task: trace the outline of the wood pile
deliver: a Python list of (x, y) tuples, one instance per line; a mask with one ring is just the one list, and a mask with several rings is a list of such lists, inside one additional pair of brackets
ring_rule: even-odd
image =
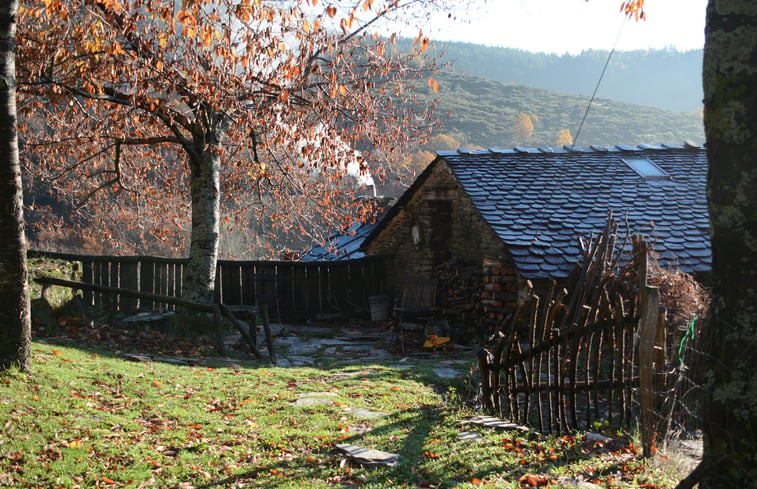
[(454, 262), (442, 264), (437, 269), (439, 297), (445, 301), (441, 305), (444, 317), (455, 324), (463, 340), (490, 335), (517, 306), (518, 294), (518, 281), (516, 272), (511, 266), (486, 259), (482, 265), (470, 265)]
[(440, 265), (437, 270), (439, 297), (445, 301), (441, 305), (444, 318), (457, 326), (457, 332), (462, 341), (479, 334), (479, 321), (481, 314), (482, 278), (482, 270), (480, 266), (453, 262)]
[(481, 300), (482, 310), (482, 322), (486, 332), (491, 333), (516, 309), (519, 289), (516, 271), (510, 266), (490, 260), (485, 260), (482, 267), (483, 289)]

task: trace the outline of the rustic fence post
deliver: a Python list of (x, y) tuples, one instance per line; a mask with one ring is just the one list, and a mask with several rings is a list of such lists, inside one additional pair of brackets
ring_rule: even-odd
[(494, 398), (494, 390), (492, 387), (490, 366), (493, 362), (493, 357), (492, 353), (485, 349), (480, 349), (478, 352), (478, 356), (480, 377), (481, 395), (484, 406), (484, 411), (490, 415), (495, 415)]
[(218, 349), (220, 354), (225, 355), (226, 353), (224, 335), (222, 315), (220, 308), (218, 304), (213, 304), (213, 311), (215, 330), (215, 336)]
[(267, 346), (271, 362), (276, 367), (277, 363), (269, 321), (268, 305), (264, 303), (259, 306), (260, 307), (262, 320), (266, 337)]
[(642, 295), (643, 299), (640, 310), (639, 375), (640, 375), (642, 436), (643, 454), (645, 458), (651, 456), (655, 433), (655, 410), (658, 406), (655, 388), (655, 369), (662, 366), (655, 365), (657, 358), (656, 348), (658, 335), (659, 313), (659, 290), (654, 287), (646, 286)]
[[(667, 308), (662, 305), (658, 305), (658, 317), (655, 334), (654, 361), (654, 379), (655, 401), (655, 411), (661, 415), (669, 416), (672, 412), (672, 406), (665, 408), (665, 403), (667, 395), (667, 376), (665, 370), (667, 362), (666, 353), (666, 338)], [(657, 422), (657, 426), (660, 431), (660, 435), (664, 435), (664, 423)]]

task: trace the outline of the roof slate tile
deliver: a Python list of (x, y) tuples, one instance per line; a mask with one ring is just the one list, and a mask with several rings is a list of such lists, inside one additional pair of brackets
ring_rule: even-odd
[[(661, 258), (668, 261), (679, 259), (679, 266), (686, 272), (710, 271), (711, 254), (708, 235), (709, 225), (706, 202), (706, 154), (702, 148), (678, 144), (632, 146), (620, 145), (611, 147), (593, 146), (584, 147), (492, 149), (484, 151), (438, 152), (439, 158), (447, 164), (484, 218), (501, 238), (525, 278), (564, 277), (570, 272), (579, 256), (576, 237), (597, 235), (603, 231), (609, 209), (613, 209), (618, 220), (628, 220), (631, 231), (656, 239), (655, 248)], [(671, 181), (649, 182), (628, 167), (622, 160), (629, 153), (650, 159), (671, 176)]]

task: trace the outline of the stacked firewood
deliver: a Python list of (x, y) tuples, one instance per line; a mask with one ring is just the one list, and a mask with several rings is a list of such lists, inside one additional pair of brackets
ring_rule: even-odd
[(517, 308), (518, 291), (517, 276), (515, 270), (510, 266), (497, 262), (485, 260), (482, 267), (483, 283), (483, 290), (481, 299), (482, 313), (482, 322), (485, 329), (489, 333), (495, 330), (510, 313)]
[(437, 269), (439, 296), (442, 300), (441, 304), (444, 318), (454, 324), (460, 339), (465, 339), (477, 334), (481, 312), (482, 278), (482, 270), (480, 266), (454, 262), (440, 265)]

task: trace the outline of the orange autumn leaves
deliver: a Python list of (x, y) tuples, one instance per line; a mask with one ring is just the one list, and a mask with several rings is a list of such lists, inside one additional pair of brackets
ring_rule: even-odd
[[(425, 52), (427, 49), (430, 41), (429, 38), (424, 36), (422, 30), (420, 30), (418, 35), (413, 42), (413, 45), (417, 45), (420, 43), (419, 50), (420, 48), (420, 52)], [(438, 82), (432, 78), (428, 78), (428, 86), (436, 93), (438, 93), (439, 87)]]
[[(620, 11), (625, 14), (629, 18), (634, 18), (635, 21), (643, 20), (644, 22), (646, 19), (646, 15), (644, 9), (644, 0), (631, 0), (627, 1), (623, 1), (620, 5)], [(587, 2), (590, 0), (586, 0)]]
[[(194, 148), (207, 148), (206, 140), (187, 145), (200, 133), (221, 144), (207, 152), (220, 157), (224, 194), (220, 205), (223, 223), (221, 255), (231, 257), (267, 257), (286, 248), (305, 248), (334, 229), (372, 211), (370, 204), (353, 197), (360, 190), (346, 170), (356, 164), (381, 178), (396, 173), (406, 147), (427, 138), (438, 122), (431, 103), (421, 103), (414, 97), (434, 70), (434, 59), (424, 60), (422, 68), (408, 67), (410, 59), (389, 55), (391, 41), (380, 37), (372, 22), (405, 15), (393, 0), (361, 0), (349, 3), (307, 0), (283, 3), (254, 0), (183, 1), (176, 5), (158, 0), (106, 0), (89, 9), (85, 0), (46, 0), (21, 12), (17, 63), (27, 152), (27, 182), (49, 182), (55, 193), (81, 210), (59, 231), (57, 215), (47, 214), (34, 224), (37, 234), (74, 236), (69, 247), (95, 253), (145, 253), (175, 256), (187, 249), (191, 197), (188, 186), (193, 173), (186, 163)], [(428, 48), (428, 39), (419, 39), (419, 54)], [(244, 240), (255, 241), (254, 249), (237, 244)], [(438, 83), (432, 79), (428, 87), (438, 91)], [(422, 0), (432, 6), (440, 0)], [(366, 148), (358, 155), (352, 148)]]
[(621, 3), (620, 9), (628, 18), (633, 17), (636, 21), (641, 20), (646, 20), (644, 9), (644, 0), (629, 0)]

